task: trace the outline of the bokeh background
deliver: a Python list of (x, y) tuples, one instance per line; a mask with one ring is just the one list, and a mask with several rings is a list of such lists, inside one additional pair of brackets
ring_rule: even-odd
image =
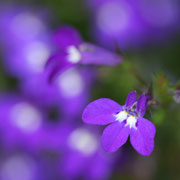
[[(180, 26), (179, 22), (180, 16), (180, 1), (174, 0), (53, 0), (0, 1), (0, 7), (0, 180), (62, 180), (81, 179), (100, 180), (107, 179), (114, 180), (118, 179), (127, 180), (148, 180), (155, 179), (180, 180), (179, 164), (180, 160), (180, 84), (179, 80), (180, 72)], [(140, 94), (150, 92), (152, 99), (146, 117), (156, 125), (155, 149), (151, 156), (144, 157), (137, 153), (128, 142), (115, 153), (107, 153), (101, 147), (100, 141), (103, 128), (84, 124), (81, 119), (84, 107), (93, 100), (104, 97), (113, 99), (123, 105), (127, 95), (131, 90), (135, 90)], [(93, 43), (110, 50), (114, 50), (125, 59), (123, 63), (115, 67), (82, 66), (68, 70), (59, 75), (55, 83), (51, 84), (47, 82), (44, 65), (49, 58), (57, 48), (53, 38), (54, 32), (63, 25), (71, 25), (79, 31), (85, 41)]]

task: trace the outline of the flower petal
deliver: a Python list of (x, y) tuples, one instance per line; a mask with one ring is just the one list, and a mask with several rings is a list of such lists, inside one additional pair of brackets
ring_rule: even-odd
[(135, 103), (136, 99), (136, 91), (133, 91), (129, 93), (126, 99), (126, 104), (124, 105), (128, 108), (132, 108), (130, 107)]
[(74, 28), (70, 26), (64, 26), (60, 28), (55, 32), (54, 36), (54, 40), (55, 42), (59, 47), (60, 48), (64, 49), (65, 48), (72, 45), (77, 46), (82, 42), (81, 36), (80, 35), (78, 31)]
[(121, 63), (123, 58), (114, 53), (109, 52), (109, 51), (97, 46), (93, 45), (89, 43), (84, 43), (80, 45), (80, 49), (82, 57), (82, 61), (80, 61), (84, 64), (90, 64), (101, 65), (105, 65), (114, 66)]
[(82, 116), (82, 120), (87, 123), (92, 124), (105, 125), (110, 123), (116, 120), (114, 115), (115, 114), (120, 111), (121, 111), (121, 105), (120, 105), (114, 101), (110, 99), (106, 98), (102, 98), (94, 101), (89, 104), (85, 109)]
[(143, 117), (145, 113), (147, 105), (146, 107), (146, 97), (143, 93), (139, 98), (137, 102), (137, 108), (136, 109), (138, 113), (140, 116), (141, 117)]
[(88, 173), (88, 178), (86, 175), (86, 179), (91, 180), (98, 180), (107, 179), (107, 176), (108, 178), (112, 169), (112, 163), (111, 161), (112, 159), (106, 156), (101, 152), (99, 152), (92, 158), (91, 159), (91, 163), (90, 161), (89, 167), (86, 173)]
[(66, 179), (75, 179), (80, 176), (82, 172), (86, 169), (87, 165), (85, 162), (85, 160), (86, 160), (82, 154), (76, 151), (71, 151), (69, 152), (67, 153), (69, 154), (65, 154), (60, 164), (60, 169), (61, 173), (65, 178)]
[(102, 138), (102, 145), (105, 150), (109, 152), (114, 152), (124, 144), (125, 144), (128, 138), (130, 131), (129, 127), (125, 127), (125, 122), (121, 123), (117, 121), (106, 127), (103, 133)]
[(132, 145), (138, 153), (139, 153), (144, 156), (149, 156), (152, 152), (154, 148), (154, 138), (156, 130), (155, 126), (154, 125), (151, 121), (141, 118), (139, 120), (138, 118), (137, 130), (133, 129), (131, 130), (130, 135), (130, 140)]
[(63, 52), (60, 53), (54, 54), (54, 55), (50, 57), (46, 64), (46, 73), (48, 77), (48, 81), (51, 82), (52, 82), (57, 75), (62, 72), (63, 72), (69, 68), (75, 65), (71, 63), (66, 60), (67, 54)]

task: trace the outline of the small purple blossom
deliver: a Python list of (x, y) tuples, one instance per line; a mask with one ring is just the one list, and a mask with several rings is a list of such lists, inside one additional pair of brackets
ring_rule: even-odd
[(112, 168), (114, 164), (115, 156), (111, 154), (107, 155), (102, 149), (97, 139), (99, 138), (99, 130), (97, 129), (93, 129), (93, 130), (90, 128), (85, 126), (77, 128), (72, 125), (67, 124), (66, 128), (66, 132), (69, 128), (69, 132), (68, 136), (64, 136), (64, 134), (62, 134), (61, 139), (64, 139), (64, 143), (62, 149), (62, 158), (59, 165), (60, 173), (62, 177), (62, 179), (72, 180), (77, 179), (81, 179), (79, 178), (90, 180), (101, 180), (108, 179), (109, 175), (111, 174)]
[(36, 11), (29, 7), (7, 6), (2, 6), (0, 9), (0, 41), (2, 44), (3, 52), (2, 50), (2, 55), (4, 58), (3, 63), (8, 73), (16, 77), (21, 80), (28, 78), (35, 74), (40, 74), (44, 72), (44, 67), (48, 58), (50, 55), (53, 48), (50, 38), (51, 38), (46, 22), (48, 21), (48, 16), (44, 13), (40, 11)]
[(1, 179), (2, 180), (21, 180), (19, 179), (28, 180), (41, 180), (46, 178), (47, 174), (42, 173), (44, 172), (42, 167), (43, 165), (39, 158), (37, 160), (37, 156), (36, 159), (32, 154), (25, 152), (8, 152), (10, 151), (3, 153), (3, 159), (1, 159), (0, 175)]
[[(61, 128), (60, 123), (55, 123), (57, 124), (50, 123), (50, 116), (49, 118), (47, 110), (36, 104), (27, 98), (22, 96), (18, 96), (13, 94), (0, 94), (0, 131), (2, 134), (1, 138), (3, 146), (8, 149), (11, 149), (19, 147), (23, 147), (28, 148), (29, 151), (34, 151), (38, 152), (41, 149), (58, 149), (62, 141), (57, 137), (62, 137), (62, 130), (65, 137), (64, 129)], [(63, 119), (58, 119), (58, 121), (62, 120)]]
[(153, 0), (149, 1), (143, 0), (139, 0), (135, 1), (131, 0), (86, 0), (90, 8), (92, 15), (92, 34), (95, 41), (108, 47), (114, 47), (117, 43), (123, 49), (135, 48), (139, 48), (147, 44), (168, 42), (164, 40), (170, 39), (174, 32), (175, 32), (179, 29), (179, 25), (178, 21), (179, 17), (179, 2), (175, 0)]
[(92, 44), (84, 42), (81, 37), (79, 33), (73, 28), (69, 26), (65, 26), (60, 28), (55, 32), (54, 36), (54, 40), (58, 48), (57, 53), (54, 53), (49, 59), (47, 63), (47, 71), (48, 71), (50, 75), (49, 76), (50, 80), (54, 78), (55, 75), (59, 73), (64, 71), (69, 68), (75, 66), (79, 64), (85, 64), (102, 65), (106, 65), (113, 66), (118, 64), (122, 62), (122, 58), (116, 54), (108, 51), (102, 48)]
[(156, 130), (154, 124), (148, 120), (143, 117), (145, 113), (146, 109), (146, 97), (143, 93), (136, 102), (136, 93), (137, 92), (133, 91), (129, 93), (124, 106), (122, 106), (110, 99), (106, 98), (99, 99), (94, 101), (87, 106), (84, 111), (82, 117), (83, 121), (89, 124), (93, 124), (102, 125), (111, 124), (106, 127), (103, 133), (102, 138), (102, 145), (106, 151), (110, 152), (114, 152), (120, 147), (125, 144), (130, 134), (130, 141), (135, 150), (143, 156), (147, 156), (151, 154), (154, 148), (154, 138)]
[(180, 103), (180, 89), (178, 89), (174, 92), (174, 96), (173, 97), (176, 103)]
[(89, 67), (85, 68), (80, 68), (72, 67), (67, 70), (59, 75), (53, 82), (52, 84), (49, 84), (46, 78), (46, 73), (39, 74), (35, 74), (30, 77), (25, 79), (20, 85), (20, 89), (23, 95), (37, 104), (46, 108), (52, 107), (56, 107), (57, 108), (61, 111), (61, 115), (70, 117), (69, 116), (73, 117), (79, 115), (82, 111), (82, 110), (88, 102), (89, 101), (91, 88), (92, 85), (96, 76), (96, 72), (95, 72), (90, 68)]

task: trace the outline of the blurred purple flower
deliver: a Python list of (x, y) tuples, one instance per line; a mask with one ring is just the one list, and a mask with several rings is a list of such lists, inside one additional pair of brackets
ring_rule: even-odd
[(58, 52), (52, 55), (47, 63), (47, 69), (50, 69), (50, 80), (52, 80), (56, 74), (64, 71), (69, 68), (77, 65), (78, 64), (87, 64), (102, 65), (106, 65), (113, 66), (118, 64), (122, 62), (122, 58), (116, 54), (108, 51), (104, 49), (89, 43), (83, 42), (79, 33), (72, 27), (68, 26), (64, 26), (64, 27), (59, 28), (54, 35), (54, 38), (57, 45), (59, 49)]
[(112, 155), (109, 155), (102, 151), (97, 139), (99, 137), (98, 135), (98, 131), (93, 131), (85, 127), (81, 127), (79, 128), (72, 128), (70, 133), (68, 134), (70, 135), (65, 138), (64, 153), (62, 154), (62, 158), (60, 164), (60, 172), (61, 174), (64, 178), (69, 180), (83, 178), (81, 179), (100, 180), (107, 179), (112, 169), (114, 158)]
[(60, 98), (59, 103), (61, 107), (60, 107), (69, 117), (73, 117), (77, 115), (79, 116), (86, 104), (90, 98), (91, 87), (94, 81), (96, 74), (96, 73), (93, 69), (85, 68), (80, 68), (72, 67), (74, 68), (70, 68), (62, 73), (55, 79), (54, 84), (58, 89), (60, 93)]
[(51, 123), (47, 112), (39, 106), (30, 101), (23, 97), (9, 95), (7, 96), (1, 96), (0, 103), (0, 131), (2, 134), (3, 144), (6, 148), (10, 149), (13, 147), (28, 147), (29, 150), (35, 150), (37, 151), (44, 148), (59, 148), (61, 141), (59, 138), (61, 135), (61, 129), (58, 123), (54, 123), (56, 124)]
[(153, 1), (139, 0), (135, 1), (131, 0), (87, 0), (90, 8), (93, 14), (93, 27), (94, 25), (93, 34), (95, 40), (101, 42), (101, 44), (107, 47), (114, 47), (118, 43), (122, 49), (142, 47), (144, 44), (161, 42), (167, 40), (167, 37), (171, 37), (172, 33), (178, 31), (180, 26), (179, 25), (178, 20), (180, 16), (179, 9), (180, 11), (179, 4), (176, 0), (151, 0)]
[(3, 180), (44, 180), (46, 179), (47, 174), (45, 175), (42, 170), (42, 169), (38, 160), (28, 153), (13, 153), (5, 152), (7, 153), (3, 154), (3, 158), (1, 159), (0, 172), (0, 179)]
[(35, 74), (28, 78), (20, 84), (20, 87), (22, 94), (30, 99), (35, 103), (41, 106), (48, 107), (54, 107), (58, 108), (59, 111), (61, 111), (61, 115), (64, 116), (73, 117), (77, 115), (79, 116), (82, 110), (87, 103), (90, 97), (90, 92), (92, 83), (93, 83), (95, 78), (95, 74), (96, 74), (94, 70), (89, 68), (80, 68), (72, 67), (62, 73), (57, 77), (53, 83), (49, 84), (46, 78), (46, 73), (39, 74)]
[(137, 152), (144, 156), (147, 156), (151, 154), (154, 148), (154, 144), (155, 128), (154, 124), (148, 120), (143, 118), (146, 110), (146, 97), (143, 93), (136, 102), (136, 92), (130, 92), (126, 100), (126, 105), (122, 106), (112, 100), (104, 98), (103, 99), (99, 99), (89, 104), (85, 109), (83, 113), (82, 118), (85, 123), (102, 125), (111, 124), (106, 127), (103, 133), (102, 138), (102, 144), (105, 150), (109, 152), (114, 152), (125, 143), (130, 135), (130, 142)]
[[(87, 102), (89, 95), (90, 87), (93, 81), (95, 75), (94, 71), (87, 68), (79, 68), (72, 67), (57, 77), (54, 83), (50, 85), (47, 81), (48, 71), (44, 71), (44, 67), (51, 53), (53, 46), (50, 39), (52, 38), (48, 29), (45, 23), (47, 18), (46, 15), (42, 17), (43, 13), (39, 12), (37, 13), (26, 7), (6, 6), (2, 6), (0, 14), (0, 40), (4, 49), (3, 53), (5, 57), (3, 62), (6, 66), (8, 72), (17, 77), (21, 80), (18, 87), (23, 95), (37, 105), (41, 106), (50, 107), (54, 106), (61, 110), (63, 114), (69, 115), (73, 116), (79, 114), (82, 109)], [(77, 44), (76, 39), (79, 40), (76, 36), (77, 32), (69, 28), (72, 33), (72, 40), (71, 37), (71, 33), (66, 35), (66, 29), (62, 37), (65, 38), (61, 41), (57, 38), (61, 38), (61, 34), (57, 33), (55, 35), (55, 42), (61, 47), (65, 48), (71, 40), (76, 44)]]
[(47, 18), (45, 14), (39, 12), (37, 13), (31, 9), (26, 7), (12, 6), (2, 6), (0, 9), (0, 40), (2, 47), (3, 51), (4, 61), (3, 62), (8, 72), (12, 75), (19, 78), (19, 79), (23, 79), (34, 74), (42, 73), (44, 71), (44, 67), (48, 58), (51, 53), (52, 49), (49, 30), (46, 26), (45, 19), (47, 23)]
[(104, 46), (107, 47), (111, 47), (111, 48), (118, 44), (121, 48), (133, 47), (141, 44), (144, 39), (145, 35), (144, 28), (145, 28), (143, 23), (137, 12), (137, 3), (132, 1), (118, 0), (111, 0), (113, 1), (107, 0), (103, 1), (99, 0), (95, 1), (93, 0), (89, 0), (89, 4), (92, 6), (93, 20), (93, 32), (92, 32), (95, 40), (99, 42)]
[(176, 89), (174, 93), (174, 96), (173, 97), (176, 103), (180, 103), (180, 89)]

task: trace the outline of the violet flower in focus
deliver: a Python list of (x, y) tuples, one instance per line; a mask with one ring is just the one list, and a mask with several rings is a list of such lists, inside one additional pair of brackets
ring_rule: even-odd
[(106, 127), (103, 133), (102, 138), (102, 145), (106, 151), (111, 152), (115, 151), (124, 144), (125, 144), (130, 134), (130, 141), (135, 150), (143, 156), (147, 156), (151, 154), (154, 148), (154, 138), (156, 130), (154, 124), (148, 120), (143, 117), (145, 113), (146, 109), (146, 97), (143, 93), (136, 102), (136, 92), (130, 92), (126, 100), (126, 105), (122, 106), (110, 99), (104, 98), (96, 100), (89, 104), (85, 109), (83, 113), (82, 118), (85, 123), (92, 124), (102, 125), (111, 124)]
[(75, 66), (79, 64), (85, 64), (102, 65), (106, 65), (113, 66), (118, 64), (122, 62), (122, 58), (116, 54), (108, 51), (102, 48), (92, 44), (84, 42), (81, 37), (79, 33), (72, 27), (68, 26), (64, 26), (64, 27), (59, 28), (56, 32), (54, 36), (55, 42), (57, 44), (58, 48), (58, 52), (52, 55), (47, 63), (47, 71), (51, 71), (49, 73), (49, 77), (50, 81), (59, 73), (64, 71), (71, 67)]

